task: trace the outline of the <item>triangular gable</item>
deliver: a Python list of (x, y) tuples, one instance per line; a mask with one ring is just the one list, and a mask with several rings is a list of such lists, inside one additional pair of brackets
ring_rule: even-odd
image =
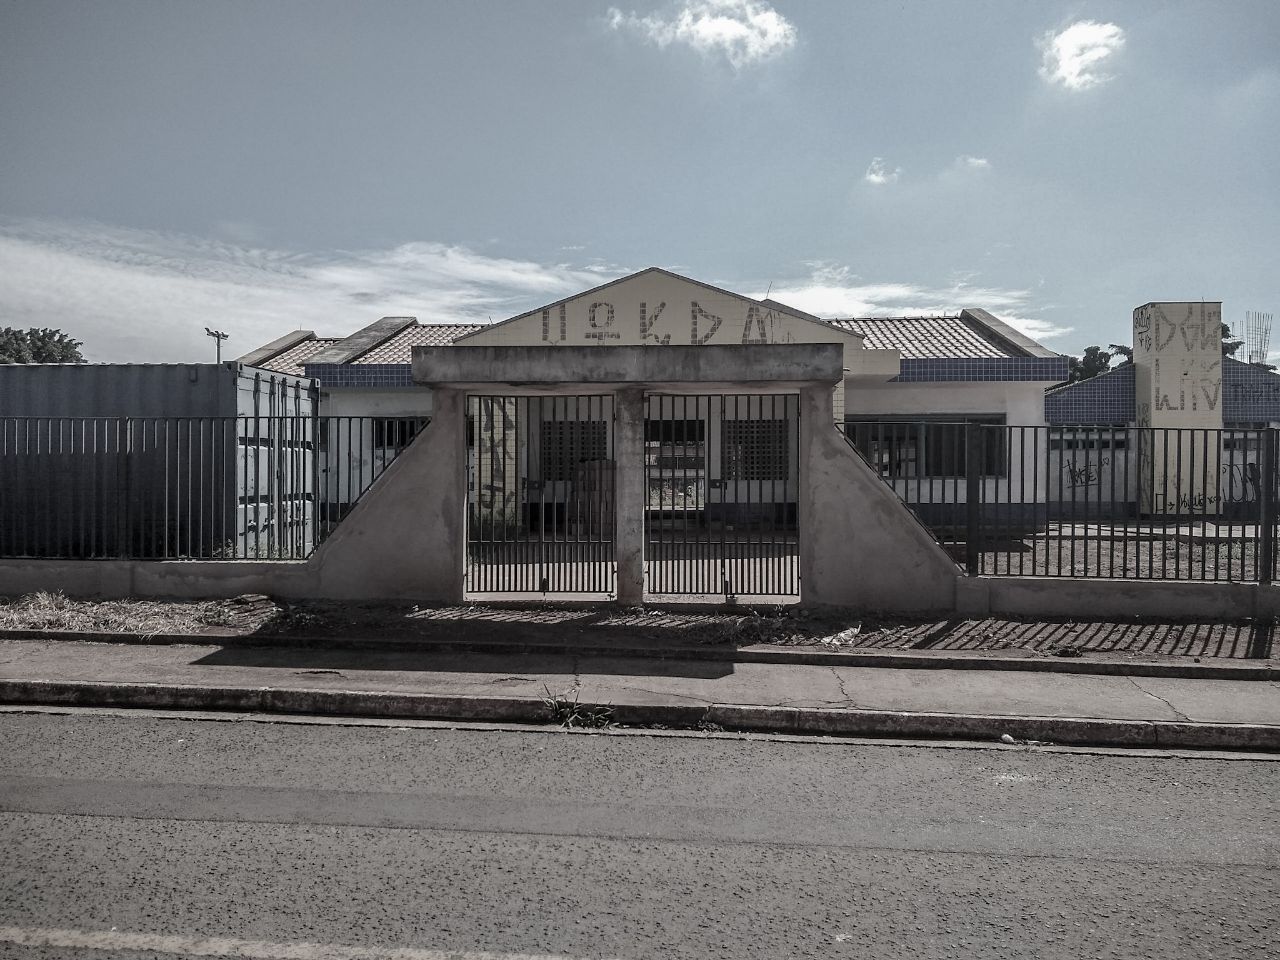
[(863, 340), (855, 333), (843, 331), (772, 301), (758, 301), (654, 267), (482, 329), (455, 342), (467, 345), (670, 345), (801, 343), (841, 343), (860, 350)]

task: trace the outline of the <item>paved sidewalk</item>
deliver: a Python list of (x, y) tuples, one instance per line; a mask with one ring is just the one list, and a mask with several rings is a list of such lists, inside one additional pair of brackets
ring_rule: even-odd
[(523, 655), (338, 648), (315, 649), (200, 645), (117, 645), (55, 640), (0, 641), (0, 703), (102, 705), (424, 717), (465, 720), (549, 721), (548, 692), (566, 702), (612, 705), (617, 722), (828, 733), (997, 739), (1002, 735), (1055, 742), (1280, 750), (1280, 681), (1054, 674), (1029, 671), (902, 668), (529, 653)]

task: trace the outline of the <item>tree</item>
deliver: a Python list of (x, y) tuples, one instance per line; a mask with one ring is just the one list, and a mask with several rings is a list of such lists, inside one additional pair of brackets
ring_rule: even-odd
[(1234, 357), (1238, 350), (1243, 346), (1245, 341), (1232, 335), (1231, 331), (1228, 324), (1224, 322), (1221, 325), (1222, 351), (1223, 356), (1230, 357)]
[(59, 330), (48, 328), (31, 328), (27, 330), (7, 327), (0, 329), (0, 363), (13, 364), (42, 363), (86, 363), (79, 349), (83, 344)]
[(1121, 366), (1133, 363), (1133, 348), (1130, 346), (1115, 344), (1108, 344), (1112, 355), (1122, 357)]
[(1073, 356), (1069, 357), (1069, 375), (1068, 382), (1077, 382), (1092, 378), (1110, 369), (1110, 362), (1112, 354), (1097, 345), (1086, 347), (1083, 355), (1078, 358)]

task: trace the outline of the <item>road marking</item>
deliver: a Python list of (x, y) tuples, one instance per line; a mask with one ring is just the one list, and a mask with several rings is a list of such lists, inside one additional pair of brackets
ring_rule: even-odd
[(62, 929), (0, 927), (0, 942), (22, 946), (147, 952), (188, 957), (233, 958), (237, 960), (586, 960), (562, 955), (425, 949), (408, 947), (384, 948), (298, 942), (280, 943), (229, 938), (207, 938), (124, 932), (114, 930), (93, 932)]

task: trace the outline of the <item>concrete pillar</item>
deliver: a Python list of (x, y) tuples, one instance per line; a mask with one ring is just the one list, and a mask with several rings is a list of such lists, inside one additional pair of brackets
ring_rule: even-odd
[(433, 505), (427, 517), (418, 516), (415, 522), (426, 523), (434, 528), (431, 547), (426, 556), (422, 572), (432, 594), (450, 602), (462, 602), (465, 595), (465, 573), (467, 486), (466, 408), (465, 395), (459, 390), (441, 388), (434, 391), (432, 420), (427, 429), (436, 428), (432, 450), (431, 476), (423, 488), (415, 492)]
[(801, 604), (807, 606), (821, 603), (816, 566), (816, 541), (812, 533), (816, 518), (814, 485), (817, 478), (813, 456), (819, 449), (817, 432), (831, 429), (832, 386), (818, 384), (801, 387), (799, 401), (799, 476), (797, 512), (799, 535), (799, 571)]
[(615, 463), (617, 602), (625, 606), (641, 605), (644, 598), (644, 536), (646, 496), (644, 467), (646, 403), (643, 389), (629, 388), (617, 391), (615, 399), (614, 459)]

